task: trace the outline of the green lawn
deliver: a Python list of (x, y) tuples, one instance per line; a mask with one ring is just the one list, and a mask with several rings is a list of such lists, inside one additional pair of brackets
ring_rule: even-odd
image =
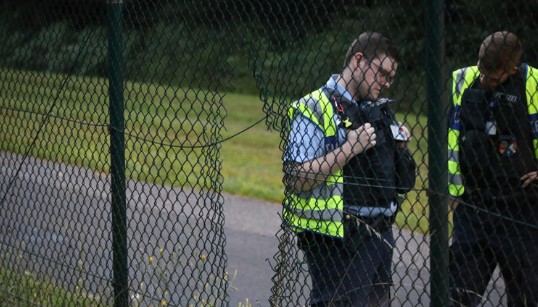
[[(124, 95), (126, 108), (126, 174), (131, 179), (177, 186), (188, 186), (204, 189), (222, 183), (225, 192), (270, 201), (278, 205), (283, 197), (281, 165), (280, 135), (275, 131), (268, 131), (264, 121), (247, 130), (246, 128), (263, 119), (262, 102), (255, 96), (221, 93), (148, 84), (127, 82)], [(1, 69), (0, 74), (0, 150), (24, 153), (29, 149), (35, 135), (39, 135), (30, 154), (40, 158), (83, 166), (107, 173), (109, 164), (108, 99), (108, 82), (104, 79)], [(419, 166), (416, 190), (409, 192), (397, 220), (397, 224), (419, 231), (426, 231), (428, 214), (426, 193), (427, 161), (426, 117), (411, 114), (397, 116), (412, 129), (414, 137), (410, 143), (410, 147)], [(210, 159), (217, 154), (202, 145), (221, 142), (221, 161)], [(40, 123), (46, 119), (46, 123), (40, 132)], [(52, 110), (50, 118), (45, 118), (42, 114), (47, 114)], [(218, 168), (220, 164), (222, 168), (219, 176)], [(216, 137), (220, 130), (221, 138)]]
[(94, 306), (107, 306), (107, 304), (102, 303), (98, 297), (86, 295), (79, 290), (73, 291), (69, 291), (55, 285), (50, 282), (38, 279), (29, 272), (22, 273), (17, 273), (0, 267), (0, 305), (5, 306), (20, 306), (24, 302), (29, 305), (44, 306)]

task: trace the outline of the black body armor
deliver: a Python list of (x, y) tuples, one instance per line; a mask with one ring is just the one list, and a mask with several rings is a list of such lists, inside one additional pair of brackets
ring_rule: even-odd
[(533, 153), (532, 144), (532, 132), (528, 119), (525, 88), (525, 77), (519, 74), (510, 78), (502, 85), (493, 91), (488, 91), (481, 88), (478, 81), (463, 93), (460, 115), (461, 131), (459, 144), (461, 172), (466, 188), (466, 194), (481, 193), (485, 192), (493, 197), (515, 197), (523, 192), (520, 177), (529, 172), (537, 169), (537, 163)]
[(396, 123), (393, 112), (389, 108), (390, 100), (385, 99), (375, 102), (369, 102), (363, 101), (358, 104), (341, 99), (336, 99), (336, 107), (341, 119), (341, 126), (354, 130), (365, 123), (371, 123), (375, 129), (376, 137), (376, 146), (352, 158), (343, 168), (344, 180), (344, 202), (348, 204), (365, 204), (370, 206), (383, 207), (389, 207), (391, 202), (397, 200), (397, 193), (406, 193), (413, 187), (416, 179), (416, 163), (407, 149), (399, 149), (393, 136), (390, 125)]

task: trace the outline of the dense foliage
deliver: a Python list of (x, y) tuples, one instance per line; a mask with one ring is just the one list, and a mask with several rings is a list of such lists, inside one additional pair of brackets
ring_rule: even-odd
[[(225, 88), (217, 89), (275, 97), (297, 97), (319, 84), (331, 73), (339, 70), (348, 44), (356, 34), (368, 29), (385, 33), (397, 42), (402, 54), (403, 64), (394, 95), (403, 99), (403, 105), (418, 110), (424, 107), (413, 105), (416, 97), (423, 94), (425, 62), (424, 5), (411, 0), (390, 1), (386, 0), (333, 0), (313, 1), (308, 5), (295, 1), (281, 1), (213, 0), (201, 2), (194, 0), (124, 0), (124, 32), (126, 75), (127, 79), (212, 88), (221, 87), (222, 79), (227, 80)], [(5, 0), (0, 2), (0, 37), (3, 43), (0, 49), (0, 66), (26, 69), (96, 75), (106, 75), (107, 59), (106, 0)], [(506, 29), (517, 33), (524, 43), (527, 61), (536, 61), (538, 53), (532, 34), (537, 22), (529, 12), (538, 11), (538, 1), (477, 0), (473, 1), (446, 1), (444, 38), (446, 49), (445, 65), (447, 72), (457, 66), (475, 64), (479, 41), (490, 32)]]

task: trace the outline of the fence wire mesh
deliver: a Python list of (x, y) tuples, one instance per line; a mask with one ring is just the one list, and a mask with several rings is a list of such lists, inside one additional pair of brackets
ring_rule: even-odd
[[(263, 306), (296, 306), (332, 304), (354, 305), (344, 299), (358, 299), (365, 288), (354, 279), (364, 277), (363, 284), (388, 286), (387, 303), (397, 306), (428, 306), (436, 295), (431, 268), (451, 253), (446, 279), (454, 289), (464, 289), (446, 300), (447, 304), (467, 299), (467, 305), (498, 306), (536, 304), (537, 259), (536, 184), (521, 190), (520, 176), (537, 171), (536, 80), (526, 75), (538, 57), (534, 39), (538, 4), (531, 1), (438, 1), (441, 11), (427, 11), (430, 6), (412, 1), (327, 0), (306, 2), (272, 1), (181, 0), (71, 1), (4, 0), (0, 2), (0, 300), (4, 305), (83, 306), (218, 306), (243, 305), (229, 298), (234, 287), (226, 253), (225, 194), (230, 193), (284, 203), (282, 215), (262, 218), (283, 218), (274, 249), (261, 251), (268, 261), (270, 285), (265, 299), (245, 303)], [(320, 180), (329, 187), (342, 177), (344, 187), (330, 194), (343, 193), (342, 224), (332, 230), (345, 233), (341, 240), (314, 235), (329, 218), (322, 208), (323, 190), (307, 210), (299, 212), (302, 200), (313, 196), (316, 190), (295, 184), (313, 174), (313, 168), (303, 167), (290, 182), (289, 174), (299, 166), (297, 157), (290, 158), (290, 138), (320, 158), (308, 131), (299, 129), (301, 137), (295, 139), (289, 110), (292, 104), (326, 84), (333, 74), (345, 76), (345, 65), (357, 79), (361, 68), (373, 78), (353, 87), (348, 80), (342, 84), (350, 91), (371, 90), (381, 82), (383, 97), (395, 100), (383, 114), (392, 114), (408, 128), (412, 137), (406, 145), (416, 164), (414, 187), (399, 195), (397, 208), (384, 232), (372, 225), (374, 217), (350, 210), (350, 205), (365, 205), (362, 197), (350, 200), (350, 189), (367, 187), (378, 203), (387, 200), (382, 191), (396, 189), (394, 177), (381, 178), (344, 167), (343, 176)], [(464, 107), (455, 103), (453, 70), (477, 64), (481, 44), (490, 32), (509, 30), (518, 36), (524, 51), (516, 66), (525, 87), (501, 92), (534, 106), (495, 113), (513, 116), (493, 118), (499, 122), (494, 154), (518, 161), (504, 169), (493, 169), (493, 162), (476, 173), (467, 171), (483, 161), (480, 157), (460, 170), (449, 163), (465, 162), (449, 137), (459, 140), (470, 129), (451, 118)], [(457, 211), (449, 210), (444, 222), (451, 240), (439, 259), (432, 257), (435, 235), (430, 232), (431, 200), (437, 196), (448, 204), (456, 194), (429, 189), (432, 181), (447, 183), (447, 174), (473, 189), (471, 182), (485, 176), (489, 185), (502, 184), (474, 199), (469, 191), (458, 199)], [(358, 48), (351, 62), (343, 63), (351, 42), (365, 31), (376, 31), (392, 39), (399, 55), (398, 68)], [(352, 230), (349, 221), (358, 221), (370, 234), (371, 251), (340, 265), (339, 261), (347, 256), (340, 248)], [(439, 67), (439, 106), (445, 131), (432, 135), (427, 83), (435, 67)], [(373, 282), (357, 267), (384, 258), (388, 276)], [(442, 21), (435, 40), (425, 38), (429, 24), (423, 15)], [(293, 214), (303, 219), (314, 210), (326, 219), (298, 227)], [(445, 46), (438, 60), (427, 56), (436, 45)], [(485, 275), (469, 274), (454, 264), (463, 263)], [(443, 169), (443, 178), (431, 178), (431, 168)], [(304, 253), (313, 240), (322, 251)], [(318, 160), (320, 166), (333, 164), (335, 157)], [(372, 158), (365, 167), (392, 159)], [(325, 291), (324, 286), (345, 289), (343, 298), (338, 291)], [(500, 203), (486, 196), (500, 196), (510, 199)], [(503, 184), (498, 175), (516, 179)], [(438, 155), (432, 147), (442, 147), (446, 154)], [(514, 191), (524, 196), (522, 200), (512, 198)], [(335, 132), (348, 136), (347, 130), (335, 128)], [(333, 103), (334, 91), (328, 94), (329, 105)], [(328, 123), (312, 115), (309, 120)], [(296, 106), (305, 119), (308, 112)], [(114, 58), (113, 46), (121, 47)], [(479, 71), (491, 78), (493, 72)], [(337, 259), (328, 259), (337, 250)]]

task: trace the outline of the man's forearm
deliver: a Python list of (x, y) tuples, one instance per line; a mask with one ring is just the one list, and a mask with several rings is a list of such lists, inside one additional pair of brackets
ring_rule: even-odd
[(326, 182), (327, 178), (343, 167), (354, 155), (351, 147), (348, 143), (344, 143), (342, 146), (329, 153), (326, 155), (304, 163), (292, 165), (286, 175), (290, 178), (285, 179), (285, 184), (295, 192), (302, 192), (310, 190)]

